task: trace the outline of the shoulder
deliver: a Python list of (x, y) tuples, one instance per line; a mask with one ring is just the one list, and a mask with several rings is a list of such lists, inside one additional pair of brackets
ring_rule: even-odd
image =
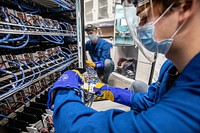
[(104, 39), (100, 38), (97, 38), (100, 40), (98, 40), (101, 46), (102, 44), (103, 46), (104, 47), (108, 48), (112, 47), (112, 44)]
[(160, 74), (165, 72), (174, 66), (174, 65), (170, 60), (166, 60), (163, 64), (160, 70)]
[(86, 46), (91, 45), (91, 41), (89, 39), (86, 43)]
[(173, 64), (170, 60), (166, 60), (163, 64), (162, 67), (168, 67), (173, 65)]

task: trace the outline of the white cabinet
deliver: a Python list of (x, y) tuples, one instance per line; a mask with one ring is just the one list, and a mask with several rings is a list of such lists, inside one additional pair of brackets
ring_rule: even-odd
[(93, 16), (94, 12), (93, 5), (93, 0), (85, 0), (84, 5), (85, 3), (85, 9), (84, 7), (85, 11), (85, 18), (86, 20), (84, 21), (93, 21), (94, 20)]
[(85, 5), (85, 24), (100, 23), (110, 21), (114, 21), (114, 12), (113, 14), (114, 8), (114, 0), (86, 0), (84, 1)]

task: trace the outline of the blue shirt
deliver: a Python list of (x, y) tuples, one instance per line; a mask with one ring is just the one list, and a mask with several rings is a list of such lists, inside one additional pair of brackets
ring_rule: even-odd
[[(153, 132), (179, 133), (183, 133), (200, 132), (200, 67), (200, 53), (190, 61), (182, 72), (170, 88), (166, 88), (166, 84), (164, 83), (168, 76), (168, 70), (173, 66), (170, 62), (168, 65), (164, 64), (162, 68), (158, 80), (162, 81), (161, 85), (157, 82), (156, 82), (160, 87), (155, 86), (151, 88), (148, 93), (139, 93), (143, 95), (141, 95), (140, 99), (148, 99), (149, 101), (146, 103), (141, 101), (141, 105), (149, 104), (149, 107), (136, 111), (133, 110), (126, 112), (120, 110), (114, 109), (99, 112), (84, 105), (79, 97), (75, 94), (76, 92), (72, 90), (62, 90), (58, 91), (54, 105), (54, 113), (53, 118), (56, 131), (58, 133), (75, 132), (73, 133), (81, 132), (100, 133), (98, 132), (107, 133), (128, 133), (132, 132), (136, 133), (140, 132), (149, 133)], [(148, 102), (153, 102), (151, 105)]]
[(171, 61), (167, 60), (168, 61), (165, 61), (161, 68), (159, 76), (157, 81), (156, 82), (151, 84), (148, 89), (148, 92), (144, 92), (134, 93), (131, 100), (131, 108), (136, 111), (139, 112), (146, 110), (154, 105), (158, 102), (159, 102), (160, 98), (166, 93), (169, 88), (167, 88), (169, 83), (168, 84), (169, 72), (174, 66), (173, 63)]
[(98, 38), (98, 41), (96, 45), (94, 45), (91, 41), (87, 41), (86, 44), (86, 51), (89, 51), (89, 53), (93, 62), (102, 61), (104, 62), (107, 58), (108, 59), (112, 60), (111, 58), (110, 51), (112, 47), (112, 44), (108, 42), (107, 41), (100, 38)]

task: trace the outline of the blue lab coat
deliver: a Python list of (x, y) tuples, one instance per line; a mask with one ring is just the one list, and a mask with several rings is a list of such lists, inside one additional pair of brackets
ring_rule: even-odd
[[(173, 65), (167, 61), (163, 66), (160, 74), (158, 80), (158, 82), (160, 78), (161, 84), (157, 83), (160, 87), (155, 86), (151, 88), (146, 94), (140, 92), (141, 96), (138, 95), (135, 102), (137, 103), (133, 108), (137, 108), (138, 110), (133, 110), (126, 112), (120, 110), (114, 109), (99, 112), (87, 107), (82, 103), (81, 99), (77, 96), (73, 90), (59, 90), (57, 93), (54, 105), (54, 113), (53, 117), (55, 128), (57, 133), (77, 132), (90, 133), (125, 133), (136, 132), (134, 133), (142, 132), (147, 133), (154, 132), (179, 133), (183, 133), (200, 132), (200, 65), (200, 53), (190, 61), (182, 72), (174, 82), (170, 88), (166, 88), (167, 84), (163, 82), (165, 82), (169, 75), (168, 73), (168, 69), (172, 68)], [(138, 109), (141, 107), (141, 110)]]
[(154, 105), (159, 101), (163, 94), (165, 94), (168, 88), (168, 82), (169, 70), (170, 70), (174, 67), (175, 67), (171, 61), (167, 60), (168, 61), (165, 61), (160, 70), (160, 73), (158, 79), (155, 83), (153, 83), (149, 86), (148, 91), (147, 93), (143, 92), (141, 92), (133, 94), (131, 101), (131, 108), (136, 111), (139, 112), (146, 110)]
[(89, 53), (93, 62), (103, 61), (103, 62), (107, 59), (113, 60), (111, 58), (110, 51), (112, 47), (112, 44), (108, 42), (107, 41), (100, 38), (98, 38), (98, 41), (96, 45), (94, 45), (91, 41), (87, 41), (86, 44), (86, 51), (89, 51)]

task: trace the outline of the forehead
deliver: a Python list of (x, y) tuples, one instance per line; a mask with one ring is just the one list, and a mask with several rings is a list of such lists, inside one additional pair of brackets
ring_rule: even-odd
[(96, 33), (96, 30), (90, 30), (92, 31), (87, 31), (87, 34), (91, 34)]

